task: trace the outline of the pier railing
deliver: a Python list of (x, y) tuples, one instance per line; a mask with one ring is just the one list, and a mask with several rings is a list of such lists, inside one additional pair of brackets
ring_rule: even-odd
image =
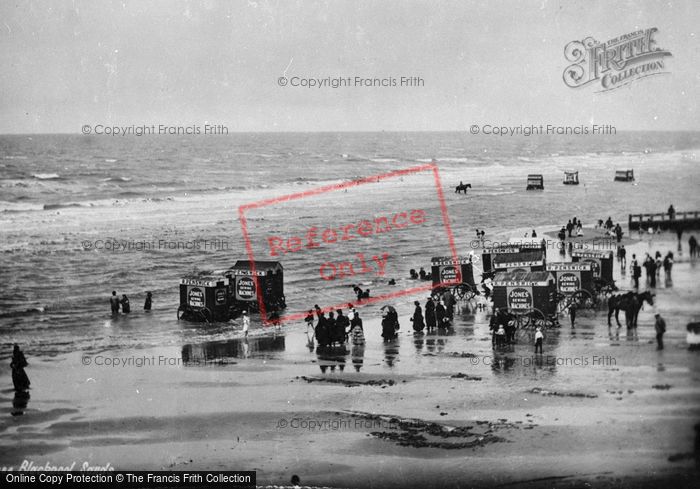
[(667, 213), (631, 214), (629, 216), (628, 226), (630, 230), (638, 230), (640, 227), (645, 230), (649, 227), (661, 230), (672, 230), (700, 228), (700, 211), (691, 211), (687, 212), (676, 212), (672, 217)]

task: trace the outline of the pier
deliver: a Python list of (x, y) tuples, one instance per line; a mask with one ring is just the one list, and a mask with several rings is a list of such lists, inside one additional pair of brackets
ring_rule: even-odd
[(671, 220), (669, 213), (635, 214), (629, 214), (628, 227), (630, 231), (642, 229), (647, 231), (650, 226), (653, 230), (669, 231), (675, 231), (681, 233), (686, 230), (691, 229), (700, 229), (700, 211), (691, 211), (689, 212), (676, 212)]

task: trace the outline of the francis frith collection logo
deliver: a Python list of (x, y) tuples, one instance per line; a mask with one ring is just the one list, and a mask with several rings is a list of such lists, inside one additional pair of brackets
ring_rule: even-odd
[(614, 90), (646, 77), (667, 73), (664, 58), (672, 56), (670, 52), (657, 46), (655, 36), (659, 29), (654, 27), (625, 34), (604, 42), (599, 42), (590, 36), (580, 41), (572, 41), (565, 46), (564, 53), (567, 61), (573, 63), (564, 69), (563, 78), (568, 87), (577, 88), (591, 84), (600, 88), (599, 92)]

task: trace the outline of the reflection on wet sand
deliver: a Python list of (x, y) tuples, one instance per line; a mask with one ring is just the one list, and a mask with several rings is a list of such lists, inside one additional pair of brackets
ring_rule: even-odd
[(24, 414), (24, 411), (27, 407), (30, 396), (29, 391), (15, 391), (15, 393), (12, 404), (13, 408), (11, 412), (11, 416), (20, 416)]
[(182, 359), (184, 365), (236, 363), (231, 359), (252, 358), (274, 358), (276, 353), (285, 351), (285, 336), (281, 335), (271, 336), (252, 337), (201, 343), (202, 344), (187, 344), (182, 347)]
[(360, 372), (361, 369), (364, 362), (365, 347), (364, 343), (359, 345), (354, 345), (351, 352), (352, 362), (356, 372)]
[[(319, 346), (316, 348), (316, 352), (319, 366), (321, 372), (326, 373), (330, 367), (330, 372), (335, 372), (336, 367), (342, 372), (344, 369), (346, 362), (348, 351), (345, 345), (337, 346)], [(353, 364), (355, 364), (354, 353), (353, 355)], [(362, 354), (364, 356), (364, 349)]]
[(390, 341), (384, 343), (384, 356), (385, 362), (389, 367), (393, 367), (395, 362), (398, 361), (399, 349), (399, 338), (397, 337)]
[(425, 341), (423, 334), (414, 334), (414, 345), (416, 349), (416, 353), (418, 354), (422, 353)]

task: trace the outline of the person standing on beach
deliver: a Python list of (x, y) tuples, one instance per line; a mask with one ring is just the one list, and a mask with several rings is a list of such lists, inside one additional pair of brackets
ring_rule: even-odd
[(429, 331), (435, 328), (436, 326), (435, 305), (431, 297), (429, 297), (426, 302), (425, 307), (425, 315), (427, 330)]
[(666, 330), (666, 324), (664, 320), (657, 312), (655, 315), (656, 320), (655, 323), (656, 336), (657, 344), (657, 350), (663, 350), (663, 335)]
[(539, 353), (542, 354), (543, 352), (543, 342), (544, 336), (542, 332), (540, 327), (536, 327), (535, 340), (535, 354), (537, 354), (539, 349)]
[(248, 315), (247, 310), (243, 310), (242, 315), (243, 325), (243, 329), (244, 337), (247, 338), (248, 336), (249, 329), (250, 325), (250, 319)]
[(357, 346), (365, 343), (362, 320), (359, 315), (359, 313), (355, 312), (351, 324), (350, 333), (350, 337), (352, 341), (353, 345)]
[(359, 326), (360, 329), (363, 330), (363, 323), (361, 318), (360, 317), (358, 312), (353, 307), (352, 312), (353, 310), (353, 316), (351, 320), (351, 331), (355, 326)]
[(151, 310), (152, 304), (152, 293), (149, 291), (147, 294), (144, 305), (144, 310), (149, 311)]
[(668, 213), (670, 221), (675, 219), (675, 210), (673, 206), (674, 205), (670, 205), (668, 209)]
[(569, 238), (572, 237), (572, 232), (574, 228), (574, 225), (570, 219), (566, 225), (566, 231), (568, 232), (568, 236)]
[(438, 328), (443, 328), (447, 327), (446, 321), (447, 319), (447, 313), (445, 308), (439, 299), (435, 307), (435, 313), (437, 325)]
[(643, 265), (645, 269), (646, 277), (646, 281), (651, 288), (655, 288), (656, 284), (656, 264), (653, 258), (648, 254), (647, 254), (645, 259)]
[(350, 322), (347, 316), (343, 315), (342, 310), (338, 308), (337, 313), (336, 325), (335, 327), (336, 331), (335, 336), (337, 341), (341, 344), (345, 343), (350, 330)]
[(619, 252), (619, 257), (621, 265), (621, 269), (624, 270), (626, 269), (626, 250), (624, 246), (625, 245), (620, 245)]
[(28, 390), (30, 386), (30, 382), (24, 369), (28, 364), (24, 355), (17, 344), (14, 344), (13, 350), (13, 354), (11, 362), (12, 378), (15, 391), (19, 392)]
[(119, 313), (120, 302), (118, 297), (116, 291), (112, 291), (112, 295), (110, 298), (110, 302), (112, 315), (118, 315)]
[(639, 279), (641, 276), (641, 267), (640, 267), (636, 258), (636, 254), (632, 254), (632, 277), (635, 290), (639, 288)]
[(673, 254), (670, 250), (665, 257), (663, 261), (663, 266), (665, 273), (665, 278), (667, 286), (671, 279), (671, 274), (673, 263)]
[(414, 301), (415, 308), (414, 313), (411, 319), (413, 324), (413, 328), (416, 333), (422, 333), (425, 326), (422, 310), (419, 301)]
[(120, 302), (122, 307), (122, 312), (125, 313), (130, 313), (130, 303), (128, 298), (124, 293)]
[(689, 245), (689, 253), (691, 258), (695, 258), (697, 253), (697, 241), (695, 237), (691, 236), (688, 241)]
[[(308, 310), (307, 314), (304, 320), (307, 326), (307, 335), (311, 338), (313, 338), (314, 332), (314, 327), (313, 323), (314, 321), (313, 312), (312, 310)], [(311, 333), (311, 336), (309, 336), (309, 333)]]
[(318, 321), (315, 330), (315, 337), (317, 342), (320, 347), (325, 347), (329, 345), (329, 340), (330, 336), (329, 334), (327, 322), (323, 312), (319, 309), (316, 310)]

